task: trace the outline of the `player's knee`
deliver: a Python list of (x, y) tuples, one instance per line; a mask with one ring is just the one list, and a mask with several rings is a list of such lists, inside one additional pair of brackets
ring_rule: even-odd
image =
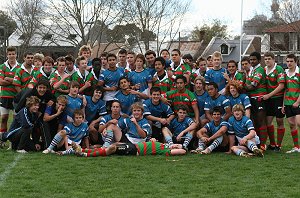
[(60, 136), (65, 137), (67, 133), (66, 132), (65, 130), (61, 130), (59, 133)]

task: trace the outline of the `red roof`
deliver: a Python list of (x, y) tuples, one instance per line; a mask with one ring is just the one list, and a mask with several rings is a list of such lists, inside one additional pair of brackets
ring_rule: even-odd
[(283, 33), (296, 32), (300, 32), (300, 20), (298, 21), (297, 21), (287, 24), (281, 25), (266, 29), (265, 31), (264, 29), (264, 32), (275, 33)]

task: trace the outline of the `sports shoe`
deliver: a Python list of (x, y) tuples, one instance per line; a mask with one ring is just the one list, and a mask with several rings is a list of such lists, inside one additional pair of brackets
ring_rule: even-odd
[(300, 152), (300, 149), (296, 147), (293, 148), (289, 151), (285, 152), (288, 153), (295, 153)]
[(45, 149), (42, 153), (44, 154), (55, 153), (55, 151), (51, 149), (47, 149), (49, 148)]
[(256, 156), (260, 157), (264, 157), (263, 151), (261, 149), (255, 148), (254, 150), (253, 148), (253, 152)]
[(81, 152), (82, 150), (83, 149), (79, 146), (81, 145), (79, 145), (74, 142), (72, 142), (71, 145), (74, 151), (77, 152)]
[(267, 148), (267, 150), (272, 150), (273, 152), (276, 148), (276, 146), (272, 145), (268, 145)]
[(204, 149), (200, 147), (199, 147), (195, 150), (191, 150), (190, 153), (193, 154), (200, 154)]
[(240, 154), (241, 157), (245, 157), (248, 158), (253, 156), (253, 154), (252, 153), (242, 152)]
[(260, 149), (263, 151), (266, 151), (266, 145), (260, 145)]
[(200, 152), (200, 154), (210, 154), (212, 151), (208, 148), (206, 148), (206, 149)]
[(23, 150), (16, 150), (16, 152), (24, 154), (29, 152), (25, 151), (27, 150), (22, 149)]
[(281, 151), (281, 147), (280, 146), (276, 146), (274, 152), (280, 152)]

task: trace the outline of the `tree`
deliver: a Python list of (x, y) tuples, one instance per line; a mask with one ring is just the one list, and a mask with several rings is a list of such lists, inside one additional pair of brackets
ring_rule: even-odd
[(211, 25), (205, 24), (199, 27), (198, 26), (193, 29), (190, 36), (191, 40), (199, 40), (199, 41), (203, 40), (205, 44), (206, 43), (209, 43), (210, 41), (213, 37), (217, 37), (228, 38), (229, 36), (227, 28), (228, 28), (227, 25), (221, 23), (221, 21), (217, 19), (214, 19), (212, 24)]
[(126, 14), (125, 19), (127, 23), (134, 23), (141, 31), (141, 35), (138, 34), (133, 37), (139, 45), (140, 52), (143, 53), (143, 48), (140, 44), (139, 40), (143, 41), (146, 50), (150, 49), (150, 41), (155, 39), (152, 37), (156, 34), (156, 39), (157, 51), (159, 51), (162, 43), (167, 39), (172, 41), (176, 36), (179, 30), (179, 28), (184, 16), (188, 9), (191, 2), (191, 0), (136, 0), (132, 1), (128, 0), (128, 5), (124, 11)]
[(300, 7), (299, 0), (280, 0), (277, 2), (273, 2), (272, 7), (271, 6), (272, 11), (277, 12), (279, 17), (286, 23), (291, 23), (300, 20), (300, 11), (299, 13)]
[[(59, 36), (55, 39), (66, 41), (76, 46), (79, 46), (85, 44), (90, 44), (92, 48), (97, 44), (101, 43), (101, 41), (107, 41), (106, 37), (107, 31), (109, 26), (113, 26), (121, 23), (124, 15), (124, 8), (126, 5), (126, 1), (110, 0), (111, 1), (103, 0), (49, 0), (49, 5), (48, 14), (52, 20), (51, 29)], [(68, 36), (73, 34), (78, 35), (80, 39), (69, 39)]]
[(36, 30), (40, 28), (42, 25), (41, 21), (42, 22), (44, 17), (44, 13), (45, 5), (42, 0), (12, 0), (10, 6), (9, 4), (8, 9), (10, 14), (16, 22), (17, 24), (17, 28), (21, 35), (22, 36), (20, 36), (23, 41), (23, 42), (19, 49), (19, 54), (23, 54), (24, 50), (28, 47), (30, 42), (34, 39), (33, 36), (35, 34)]

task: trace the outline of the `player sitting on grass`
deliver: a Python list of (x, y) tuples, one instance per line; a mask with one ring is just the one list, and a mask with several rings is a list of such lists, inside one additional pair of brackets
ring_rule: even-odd
[(197, 126), (197, 125), (191, 118), (187, 116), (187, 107), (184, 105), (179, 105), (178, 107), (177, 116), (170, 123), (168, 127), (163, 127), (162, 132), (166, 142), (171, 146), (173, 142), (177, 143), (182, 144), (183, 148), (187, 150), (189, 144), (193, 137), (194, 132)]
[(55, 153), (54, 151), (54, 147), (61, 148), (59, 147), (65, 146), (66, 150), (61, 152), (57, 152), (57, 154), (62, 155), (71, 154), (75, 152), (71, 146), (71, 143), (74, 142), (79, 145), (83, 140), (85, 141), (85, 145), (89, 145), (88, 140), (88, 127), (87, 123), (84, 122), (84, 115), (82, 111), (83, 110), (77, 109), (74, 111), (74, 118), (73, 116), (74, 122), (72, 123), (68, 123), (64, 128), (64, 129), (57, 133), (53, 139), (50, 145), (47, 149), (42, 152), (45, 154), (51, 153)]
[[(222, 109), (222, 108), (217, 106), (213, 108), (212, 114), (212, 118), (213, 120), (208, 123), (202, 128), (197, 132), (197, 137), (199, 138), (198, 147), (196, 150), (191, 151), (191, 153), (209, 154), (210, 153), (215, 149), (220, 146), (221, 147), (217, 150), (225, 150), (228, 144), (228, 138), (226, 134), (225, 133), (227, 132), (228, 128), (228, 123), (221, 118), (222, 114), (221, 115)], [(208, 147), (206, 146), (209, 145)]]
[(113, 154), (124, 155), (143, 155), (141, 156), (150, 155), (164, 155), (168, 156), (173, 155), (182, 155), (186, 154), (186, 150), (182, 148), (182, 144), (174, 144), (169, 147), (165, 144), (158, 142), (154, 140), (155, 141), (145, 142), (141, 142), (136, 144), (128, 143), (115, 143), (106, 148), (87, 149), (83, 149), (78, 145), (74, 143), (72, 146), (77, 156), (88, 157), (92, 157), (105, 156)]
[(230, 137), (230, 146), (233, 145), (233, 144), (235, 140), (233, 134), (237, 138), (239, 146), (232, 146), (231, 149), (236, 155), (246, 157), (248, 157), (252, 155), (249, 153), (249, 149), (251, 151), (257, 156), (263, 157), (264, 156), (261, 150), (255, 145), (259, 143), (259, 138), (256, 134), (252, 121), (246, 116), (244, 115), (245, 111), (243, 105), (241, 104), (237, 104), (232, 107), (233, 114), (234, 115), (230, 117), (228, 121), (229, 126), (228, 133), (231, 134)]

